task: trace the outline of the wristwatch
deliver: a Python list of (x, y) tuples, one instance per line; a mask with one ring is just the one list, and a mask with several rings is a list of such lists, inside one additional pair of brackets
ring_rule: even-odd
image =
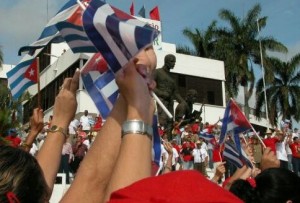
[(67, 134), (67, 130), (61, 127), (59, 127), (55, 125), (51, 126), (51, 127), (48, 131), (53, 133), (56, 132), (61, 132), (66, 138)]
[(152, 126), (149, 125), (144, 123), (142, 120), (128, 120), (124, 122), (122, 126), (122, 137), (123, 137), (127, 134), (137, 134), (146, 135), (152, 140), (153, 133), (153, 129)]

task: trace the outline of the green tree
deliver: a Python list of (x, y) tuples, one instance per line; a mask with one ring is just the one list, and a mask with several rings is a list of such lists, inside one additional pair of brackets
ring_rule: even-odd
[[(266, 60), (266, 67), (269, 68), (268, 74), (266, 78), (266, 91), (268, 107), (269, 117), (271, 125), (276, 125), (278, 116), (281, 115), (283, 120), (288, 119), (294, 118), (296, 121), (300, 121), (300, 53), (290, 59), (289, 61), (285, 62), (277, 58), (271, 57)], [(255, 113), (259, 118), (261, 111), (265, 107), (264, 91), (263, 82), (262, 78), (257, 81), (256, 87), (256, 109)]]
[(200, 31), (199, 29), (195, 28), (194, 32), (193, 30), (189, 28), (185, 28), (182, 33), (185, 37), (191, 41), (193, 48), (191, 48), (187, 46), (179, 45), (177, 48), (177, 52), (179, 53), (208, 58), (214, 58), (215, 48), (216, 39), (215, 39), (216, 21), (213, 21), (208, 27), (206, 31)]
[[(241, 19), (235, 15), (232, 11), (225, 9), (221, 9), (218, 16), (223, 20), (228, 23), (227, 27), (217, 29), (218, 41), (219, 59), (224, 61), (225, 65), (226, 86), (227, 96), (230, 97), (235, 97), (237, 96), (239, 85), (243, 86), (244, 90), (244, 96), (245, 106), (244, 110), (247, 117), (249, 117), (249, 107), (248, 102), (253, 93), (255, 82), (254, 68), (253, 63), (260, 63), (260, 54), (259, 39), (261, 42), (263, 55), (266, 56), (266, 50), (285, 52), (287, 51), (286, 47), (272, 37), (259, 37), (259, 33), (257, 27), (257, 20), (260, 16), (261, 8), (259, 4), (257, 4), (248, 11), (245, 17)], [(260, 28), (264, 28), (266, 25), (267, 16), (258, 21)]]

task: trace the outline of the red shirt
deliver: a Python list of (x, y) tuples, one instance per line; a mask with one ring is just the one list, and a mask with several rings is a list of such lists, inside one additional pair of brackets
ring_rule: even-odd
[(20, 145), (21, 141), (22, 140), (18, 137), (15, 137), (11, 135), (7, 136), (4, 138), (11, 142), (11, 146), (16, 147), (18, 147)]
[(271, 138), (267, 138), (263, 140), (263, 141), (266, 146), (267, 147), (271, 148), (271, 149), (276, 155), (276, 143), (279, 142), (278, 138), (272, 137), (274, 138), (269, 137)]
[(199, 123), (194, 123), (191, 128), (192, 128), (193, 135), (194, 134), (198, 134), (200, 131), (200, 127)]
[(296, 158), (300, 158), (300, 143), (293, 143), (289, 145), (291, 149), (292, 153), (292, 156)]

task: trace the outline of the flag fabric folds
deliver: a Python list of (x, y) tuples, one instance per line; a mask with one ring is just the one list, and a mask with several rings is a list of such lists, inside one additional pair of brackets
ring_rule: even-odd
[(13, 99), (16, 100), (24, 93), (27, 88), (34, 84), (38, 83), (37, 69), (37, 65), (36, 56), (41, 52), (43, 48), (39, 48), (41, 49), (36, 50), (35, 54), (32, 56), (28, 54), (25, 55), (19, 63), (18, 65), (17, 65), (7, 73), (7, 76), (8, 82), (11, 92)]
[(143, 5), (141, 9), (140, 9), (138, 13), (141, 17), (145, 18), (146, 17), (145, 13), (146, 11), (145, 10), (145, 6)]
[(160, 21), (160, 16), (158, 6), (155, 7), (150, 11), (149, 16), (150, 14), (150, 19)]
[(66, 21), (62, 21), (57, 23), (56, 26), (59, 31), (60, 35), (64, 38), (73, 52), (74, 53), (83, 53), (81, 52), (90, 53), (96, 53), (97, 51), (93, 44), (89, 39), (86, 34), (83, 28), (82, 19), (82, 10), (79, 6), (71, 15)]
[[(253, 166), (251, 162), (248, 158), (246, 154), (243, 149), (237, 149), (237, 147), (233, 142), (229, 140), (230, 141), (226, 141), (224, 145), (225, 145), (224, 148), (223, 155), (224, 159), (225, 159), (230, 162), (234, 165), (239, 168), (241, 168), (245, 165), (248, 167), (253, 168)], [(240, 155), (239, 151), (243, 151), (242, 152)]]
[(83, 14), (83, 26), (89, 38), (97, 49), (102, 55), (113, 72), (116, 73), (122, 67), (142, 49), (151, 44), (158, 34), (156, 30), (145, 23), (138, 20), (120, 10), (102, 2), (103, 1), (92, 0)]
[(133, 1), (130, 7), (130, 14), (133, 15), (134, 15), (134, 3)]
[(235, 135), (235, 140), (239, 139), (238, 134), (252, 128), (251, 125), (243, 113), (233, 99), (230, 99), (225, 110), (224, 116), (223, 118), (221, 132), (219, 141), (220, 145), (224, 143), (226, 138), (228, 134)]
[[(95, 54), (90, 64), (88, 63), (82, 71), (82, 79), (85, 86), (102, 116), (106, 119), (118, 96), (118, 88), (116, 84), (114, 75), (119, 70), (142, 49), (152, 44), (154, 39), (158, 36), (157, 31), (145, 23), (140, 21), (120, 10), (109, 5), (104, 2), (96, 0), (92, 0), (83, 14), (83, 27), (88, 37), (106, 62), (106, 67), (102, 66), (102, 72), (98, 70), (100, 66), (94, 65), (102, 59)], [(157, 116), (154, 116), (153, 125), (154, 134), (153, 139), (153, 145), (154, 155), (153, 160), (157, 166), (158, 165), (161, 157), (160, 138), (158, 133), (157, 120)]]
[(118, 88), (115, 82), (115, 77), (113, 72), (109, 69), (107, 64), (105, 60), (100, 53), (95, 53), (88, 61), (82, 69), (81, 74), (84, 86), (94, 102), (99, 112), (103, 118), (107, 118), (117, 98), (118, 94)]
[(208, 141), (212, 140), (215, 136), (211, 133), (207, 131), (209, 130), (205, 129), (203, 130), (199, 133), (199, 137), (204, 139)]
[(22, 47), (19, 50), (18, 54), (21, 55), (22, 52), (26, 52), (27, 51), (32, 52), (39, 48), (46, 46), (51, 42), (52, 43), (58, 43), (63, 41), (64, 40), (60, 35), (55, 25), (57, 23), (61, 21), (65, 21), (70, 15), (72, 13), (79, 7), (76, 1), (77, 0), (69, 0), (58, 12), (47, 24), (37, 41), (33, 42), (31, 45)]

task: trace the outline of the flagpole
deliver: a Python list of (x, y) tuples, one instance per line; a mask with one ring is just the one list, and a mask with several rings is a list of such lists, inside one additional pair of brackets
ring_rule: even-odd
[(40, 62), (39, 57), (36, 58), (37, 62), (37, 102), (38, 108), (42, 108), (41, 104), (41, 100), (40, 87), (40, 70), (39, 72), (40, 68)]

